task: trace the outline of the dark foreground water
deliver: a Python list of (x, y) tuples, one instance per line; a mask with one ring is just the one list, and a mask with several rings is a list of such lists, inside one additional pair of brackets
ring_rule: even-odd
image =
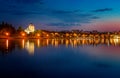
[(0, 78), (120, 78), (120, 41), (119, 39), (101, 40), (78, 40), (50, 39), (41, 39), (43, 40), (38, 39), (34, 40), (29, 40), (19, 39), (14, 40), (0, 39)]

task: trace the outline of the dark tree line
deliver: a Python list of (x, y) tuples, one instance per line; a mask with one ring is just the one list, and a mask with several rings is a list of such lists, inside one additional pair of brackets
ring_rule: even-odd
[(0, 23), (0, 34), (3, 35), (7, 32), (11, 34), (12, 35), (17, 34), (21, 34), (19, 33), (24, 32), (24, 28), (23, 30), (22, 26), (19, 26), (16, 30), (15, 27), (11, 24), (9, 24), (5, 22), (1, 22), (3, 23)]
[(4, 34), (5, 32), (9, 32), (9, 33), (13, 34), (17, 31), (16, 30), (12, 25), (13, 24), (7, 24), (9, 23), (2, 22), (0, 25), (0, 34)]

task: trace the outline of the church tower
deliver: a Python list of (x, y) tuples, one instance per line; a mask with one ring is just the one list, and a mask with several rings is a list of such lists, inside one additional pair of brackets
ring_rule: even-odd
[(35, 27), (31, 22), (29, 25), (25, 30), (25, 31), (28, 35), (30, 32), (34, 32), (35, 31)]

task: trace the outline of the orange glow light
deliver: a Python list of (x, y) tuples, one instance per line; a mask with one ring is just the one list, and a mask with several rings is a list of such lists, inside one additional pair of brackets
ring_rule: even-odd
[(9, 45), (8, 38), (6, 41), (6, 47), (8, 50)]
[(37, 34), (38, 38), (40, 35), (41, 34)]
[(5, 33), (7, 37), (9, 34), (9, 33)]
[(48, 37), (50, 35), (47, 34), (46, 36)]
[(23, 45), (25, 45), (25, 41), (26, 40), (22, 39), (22, 48), (26, 47)]
[(22, 33), (22, 36), (25, 36), (25, 33)]

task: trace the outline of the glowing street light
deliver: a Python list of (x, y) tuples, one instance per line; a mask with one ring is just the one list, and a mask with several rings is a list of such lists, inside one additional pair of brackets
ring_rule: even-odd
[(22, 36), (25, 36), (25, 33), (22, 33)]
[(7, 32), (4, 34), (7, 36), (9, 36), (9, 33)]
[(48, 37), (50, 35), (47, 34), (46, 36)]
[(41, 34), (37, 34), (38, 38), (40, 35)]

